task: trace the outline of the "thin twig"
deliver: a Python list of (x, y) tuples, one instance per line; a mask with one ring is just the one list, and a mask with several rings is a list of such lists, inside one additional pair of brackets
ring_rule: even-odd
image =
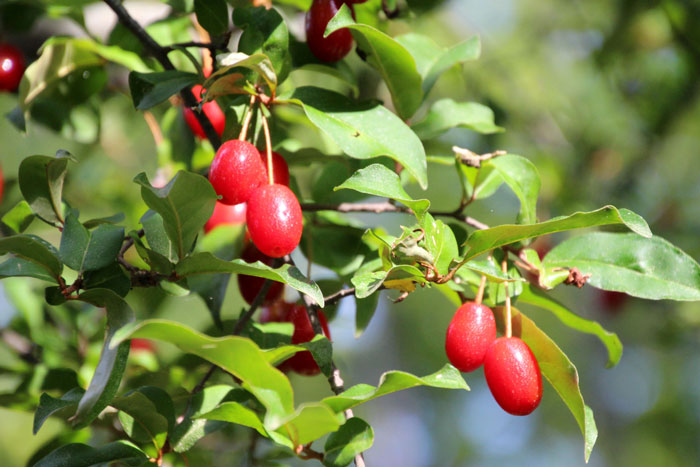
[(268, 182), (270, 185), (274, 184), (274, 178), (272, 158), (271, 138), (267, 119), (261, 111), (261, 117), (264, 135), (265, 139), (266, 153), (266, 160), (268, 175)]
[(250, 101), (249, 106), (246, 113), (238, 139), (242, 141), (246, 140), (248, 129), (252, 116), (253, 110), (253, 106), (256, 100), (256, 96), (252, 94)]
[(466, 148), (462, 148), (457, 146), (453, 146), (453, 150), (459, 158), (461, 162), (470, 167), (480, 168), (482, 162), (500, 156), (507, 154), (507, 152), (502, 150), (492, 151), (494, 152), (479, 155)]

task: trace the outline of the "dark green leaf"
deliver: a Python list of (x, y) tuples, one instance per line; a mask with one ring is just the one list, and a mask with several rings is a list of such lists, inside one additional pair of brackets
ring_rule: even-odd
[(578, 212), (568, 216), (558, 217), (542, 223), (525, 225), (503, 225), (473, 232), (465, 244), (469, 247), (465, 259), (469, 259), (496, 248), (523, 240), (539, 236), (563, 231), (596, 226), (614, 224), (623, 224), (635, 233), (645, 237), (651, 237), (651, 233), (647, 224), (640, 216), (626, 209), (618, 209), (613, 206), (606, 206), (595, 211), (587, 212)]
[(420, 140), (403, 121), (384, 107), (374, 102), (355, 103), (339, 93), (309, 86), (295, 89), (291, 95), (277, 98), (281, 102), (290, 102), (300, 105), (311, 122), (329, 136), (348, 156), (358, 159), (368, 159), (381, 156), (387, 156), (402, 164), (423, 188), (427, 188), (427, 165), (424, 148)]
[(58, 151), (55, 157), (37, 155), (25, 158), (20, 165), (18, 176), (19, 185), (23, 196), (32, 209), (36, 214), (50, 223), (63, 222), (62, 201), (62, 190), (69, 160), (75, 160), (69, 153)]
[(455, 127), (464, 127), (483, 134), (489, 134), (504, 131), (494, 123), (494, 114), (491, 109), (481, 104), (471, 102), (459, 103), (447, 98), (433, 103), (426, 117), (411, 127), (421, 139), (429, 139), (434, 138)]
[(136, 446), (127, 441), (120, 440), (97, 447), (92, 447), (85, 444), (75, 443), (63, 446), (53, 451), (34, 465), (34, 467), (86, 467), (119, 461), (131, 466), (139, 466), (148, 460), (148, 456)]
[(129, 75), (129, 86), (134, 106), (137, 110), (145, 110), (163, 102), (175, 94), (197, 82), (198, 78), (197, 74), (174, 70), (151, 73), (140, 73), (133, 70)]
[(378, 302), (380, 294), (376, 293), (364, 298), (356, 298), (355, 301), (356, 305), (355, 320), (355, 337), (357, 338), (361, 336), (368, 326), (370, 321), (374, 315)]
[(125, 431), (130, 438), (137, 442), (142, 443), (152, 442), (158, 449), (162, 448), (168, 433), (168, 421), (165, 416), (159, 413), (154, 403), (142, 393), (137, 390), (124, 396), (113, 399), (109, 404), (119, 410), (119, 419)]
[(493, 167), (501, 176), (504, 181), (513, 191), (520, 201), (521, 205), (519, 216), (519, 222), (525, 224), (532, 224), (537, 222), (536, 210), (537, 204), (537, 200), (541, 183), (537, 169), (529, 160), (517, 155), (506, 154), (502, 156), (486, 161), (482, 167), (489, 166)]
[(631, 234), (627, 234), (596, 232), (571, 238), (558, 245), (546, 255), (544, 262), (546, 268), (577, 268), (584, 274), (592, 274), (587, 283), (601, 289), (622, 292), (645, 299), (664, 299), (694, 301), (700, 300), (700, 265), (690, 256), (661, 237), (646, 238)]
[(87, 271), (83, 276), (83, 288), (88, 289), (102, 288), (111, 290), (121, 297), (125, 297), (131, 288), (131, 281), (116, 261), (106, 267), (92, 271)]
[(422, 80), (416, 68), (416, 64), (410, 53), (397, 41), (380, 31), (366, 24), (358, 24), (353, 20), (350, 7), (343, 5), (335, 16), (329, 22), (326, 29), (326, 35), (342, 28), (349, 28), (357, 42), (359, 48), (367, 54), (367, 62), (380, 73), (390, 92), (394, 106), (400, 117), (407, 119), (413, 115), (420, 105), (423, 97)]
[(74, 213), (70, 211), (66, 218), (61, 238), (60, 253), (61, 260), (68, 266), (78, 272), (93, 271), (106, 267), (115, 262), (124, 238), (124, 228), (109, 224), (101, 224), (91, 232), (81, 224)]
[[(369, 251), (362, 240), (364, 230), (344, 225), (322, 224), (305, 231), (300, 244), (302, 251), (306, 257), (311, 259), (314, 264), (319, 264), (332, 270), (342, 277), (346, 277), (354, 273), (361, 265)], [(343, 245), (342, 249), (337, 247)]]
[[(46, 274), (51, 277), (53, 281), (58, 282), (62, 269), (62, 263), (60, 262), (54, 249), (46, 242), (37, 237), (22, 234), (4, 238), (0, 238), (0, 256), (11, 252), (20, 259), (33, 263), (29, 269), (32, 274), (30, 277), (37, 277), (43, 279), (47, 278)], [(3, 263), (3, 275), (22, 275), (23, 267), (26, 263), (21, 261)], [(43, 269), (46, 272), (41, 272), (39, 268)]]
[(211, 215), (213, 211), (216, 199), (216, 193), (207, 179), (199, 175), (181, 170), (165, 187), (161, 188), (152, 187), (144, 173), (137, 176), (134, 181), (141, 185), (141, 195), (148, 206), (162, 216), (166, 234), (173, 244), (178, 257), (182, 258), (191, 250), (197, 235)]
[(36, 435), (48, 417), (63, 409), (76, 406), (83, 395), (85, 391), (81, 388), (73, 388), (60, 398), (56, 399), (45, 393), (42, 394), (40, 398), (39, 403), (34, 415), (33, 428), (33, 433)]
[(52, 275), (44, 266), (22, 258), (13, 257), (0, 264), (0, 279), (8, 277), (31, 277), (49, 282), (56, 282), (56, 276)]
[(369, 424), (356, 416), (347, 420), (340, 428), (337, 432), (331, 434), (326, 441), (324, 448), (325, 453), (323, 463), (326, 467), (342, 467), (346, 466), (352, 462), (355, 456), (370, 448), (373, 444), (374, 436), (373, 430)]
[(173, 262), (177, 260), (177, 255), (173, 242), (169, 239), (164, 226), (163, 219), (159, 214), (152, 210), (148, 210), (140, 219), (149, 248), (144, 245), (141, 240), (135, 232), (129, 233), (134, 240), (135, 247), (140, 256), (151, 266), (151, 269), (164, 274), (170, 274), (173, 268)]
[(244, 30), (239, 40), (237, 50), (248, 55), (252, 55), (261, 53), (269, 57), (277, 77), (276, 82), (281, 83), (285, 80), (291, 70), (291, 57), (289, 49), (290, 34), (283, 18), (274, 8), (267, 9), (263, 7), (255, 8), (234, 8), (233, 19), (236, 26)]
[(124, 213), (118, 213), (111, 216), (92, 219), (87, 221), (83, 222), (83, 226), (88, 229), (92, 229), (100, 225), (105, 224), (115, 224), (123, 222), (125, 219)]
[(194, 0), (194, 8), (197, 19), (201, 26), (213, 36), (217, 36), (223, 34), (228, 28), (228, 8), (225, 0)]
[(34, 215), (31, 208), (27, 202), (23, 200), (16, 205), (11, 209), (2, 217), (1, 221), (16, 233), (21, 233), (30, 225), (34, 218)]

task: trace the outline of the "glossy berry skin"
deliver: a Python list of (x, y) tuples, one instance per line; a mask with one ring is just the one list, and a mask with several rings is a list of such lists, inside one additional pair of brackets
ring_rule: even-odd
[[(273, 179), (274, 183), (289, 186), (290, 177), (289, 173), (289, 169), (285, 159), (278, 153), (272, 150)], [(266, 151), (259, 151), (266, 170), (267, 175), (267, 158)]]
[(534, 411), (541, 401), (543, 389), (540, 368), (534, 355), (526, 343), (517, 337), (502, 337), (495, 340), (488, 350), (484, 360), (484, 372), (487, 383), (496, 401), (507, 412), (513, 415), (527, 415)]
[[(294, 324), (294, 331), (292, 337), (292, 344), (299, 344), (309, 342), (314, 338), (315, 334), (306, 309), (303, 305), (294, 305), (285, 319)], [(320, 369), (309, 351), (306, 351), (297, 353), (286, 361), (283, 365), (283, 369), (289, 369), (303, 375), (314, 375), (320, 373)], [(330, 340), (330, 331), (329, 331), (326, 318), (322, 310), (318, 310), (318, 316), (324, 335)]]
[(262, 185), (256, 189), (248, 201), (246, 219), (251, 240), (260, 251), (268, 256), (275, 258), (284, 256), (292, 252), (300, 241), (303, 229), (302, 212), (300, 205), (295, 195), (288, 187), (278, 184)]
[(25, 62), (21, 51), (13, 45), (9, 44), (0, 44), (0, 91), (8, 92), (12, 92), (16, 91), (18, 87), (25, 69)]
[(342, 0), (314, 0), (306, 16), (305, 26), (307, 43), (313, 55), (321, 61), (330, 62), (338, 61), (347, 55), (351, 49), (353, 44), (353, 38), (349, 29), (345, 28), (336, 31), (325, 38), (323, 36), (329, 22), (335, 15), (343, 4)]
[(487, 306), (473, 302), (466, 302), (458, 308), (447, 330), (445, 348), (449, 361), (458, 369), (463, 372), (470, 372), (475, 370), (483, 364), (485, 354), (497, 336), (496, 325), (493, 313)]
[(248, 201), (255, 189), (266, 182), (266, 171), (256, 147), (246, 141), (236, 140), (230, 140), (223, 143), (218, 150), (210, 167), (209, 179), (216, 193), (222, 197), (221, 202), (228, 205), (234, 205)]
[[(266, 279), (259, 277), (240, 274), (237, 277), (240, 292), (245, 301), (251, 305), (255, 298), (260, 291)], [(269, 266), (273, 266), (274, 260), (260, 252), (254, 245), (249, 243), (244, 249), (241, 255), (241, 259), (248, 263), (252, 263), (259, 261)], [(280, 298), (283, 292), (284, 283), (272, 281), (264, 300), (262, 304), (268, 305), (274, 302)]]
[[(202, 110), (209, 119), (217, 134), (221, 137), (225, 127), (225, 115), (219, 106), (215, 101), (211, 101), (202, 105)], [(192, 132), (201, 139), (206, 139), (206, 135), (202, 127), (196, 117), (193, 110), (187, 107), (185, 107), (183, 111), (185, 120)], [(198, 102), (202, 101), (201, 96), (202, 88), (199, 84), (192, 87), (192, 91), (196, 97)]]
[(204, 227), (205, 233), (209, 232), (219, 225), (240, 225), (245, 223), (246, 211), (246, 204), (242, 203), (233, 205), (227, 205), (217, 201), (211, 217), (206, 223)]

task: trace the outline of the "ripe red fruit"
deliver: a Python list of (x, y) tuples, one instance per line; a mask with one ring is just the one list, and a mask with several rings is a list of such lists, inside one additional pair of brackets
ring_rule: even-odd
[(245, 223), (246, 209), (246, 204), (242, 203), (233, 205), (227, 205), (217, 201), (211, 217), (206, 223), (204, 227), (205, 233), (209, 232), (219, 225), (239, 225)]
[(496, 338), (497, 332), (493, 312), (487, 306), (473, 302), (467, 302), (458, 308), (448, 327), (445, 344), (446, 353), (450, 362), (458, 369), (463, 372), (470, 372), (480, 367), (483, 363), (485, 354)]
[[(288, 166), (285, 159), (278, 153), (272, 150), (273, 179), (274, 183), (289, 186), (290, 179)], [(260, 151), (260, 154), (267, 173), (267, 156), (266, 151)]]
[[(314, 338), (315, 334), (306, 309), (303, 305), (294, 305), (289, 312), (285, 320), (294, 323), (294, 332), (292, 336), (292, 344), (299, 344), (311, 341)], [(303, 352), (298, 352), (284, 363), (284, 368), (288, 368), (300, 374), (307, 375), (314, 375), (319, 373), (320, 369), (308, 350)], [(318, 310), (318, 316), (324, 335), (330, 340), (330, 332), (328, 327), (326, 318), (322, 310)]]
[(217, 194), (222, 196), (221, 202), (228, 205), (234, 205), (248, 201), (255, 189), (266, 182), (266, 171), (256, 147), (246, 141), (236, 140), (230, 140), (223, 143), (218, 150), (210, 167), (209, 179)]
[[(211, 101), (202, 105), (202, 110), (209, 119), (217, 134), (221, 137), (225, 127), (225, 115), (219, 106), (215, 101)], [(194, 134), (201, 139), (206, 139), (206, 135), (202, 127), (196, 117), (193, 110), (185, 106), (184, 111), (184, 117), (186, 122)], [(199, 84), (192, 87), (192, 91), (196, 97), (198, 102), (202, 101), (201, 96), (202, 88)]]
[[(240, 293), (248, 304), (252, 304), (255, 298), (260, 291), (265, 281), (264, 278), (248, 275), (240, 274), (237, 276)], [(241, 259), (248, 263), (252, 263), (259, 261), (269, 266), (273, 266), (274, 260), (260, 252), (253, 244), (248, 244), (244, 249), (241, 255)], [(267, 305), (274, 302), (281, 297), (284, 287), (283, 283), (273, 281), (262, 304)]]
[(13, 45), (9, 44), (0, 44), (0, 91), (5, 91), (12, 92), (16, 91), (18, 87), (25, 69), (25, 62), (21, 51)]
[(292, 252), (298, 244), (301, 238), (303, 228), (301, 207), (295, 195), (288, 187), (278, 184), (262, 185), (255, 190), (248, 201), (246, 219), (251, 238), (256, 247), (263, 253), (272, 257), (282, 257)]
[(329, 22), (335, 15), (343, 4), (342, 0), (314, 0), (306, 16), (305, 29), (306, 31), (307, 43), (312, 53), (320, 60), (327, 62), (334, 62), (340, 60), (351, 50), (353, 43), (353, 38), (349, 29), (345, 28), (337, 30), (324, 39), (323, 35)]
[(502, 337), (495, 340), (488, 350), (484, 360), (484, 372), (487, 383), (496, 401), (507, 412), (513, 415), (527, 415), (536, 409), (541, 400), (543, 391), (541, 374), (539, 366), (535, 357), (526, 343), (517, 337)]
[(136, 352), (140, 351), (145, 352), (149, 352), (153, 353), (155, 350), (153, 343), (147, 339), (135, 338), (130, 340), (130, 348), (132, 352)]

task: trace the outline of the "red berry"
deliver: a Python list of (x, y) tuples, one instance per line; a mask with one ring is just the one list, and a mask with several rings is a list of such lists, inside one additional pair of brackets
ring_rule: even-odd
[(262, 253), (275, 258), (284, 256), (292, 252), (298, 244), (301, 238), (303, 228), (301, 207), (295, 195), (288, 187), (278, 184), (262, 185), (254, 191), (248, 202), (246, 218), (251, 239), (255, 245)]
[[(272, 150), (273, 179), (274, 183), (289, 186), (290, 179), (288, 166), (285, 159), (278, 153)], [(260, 154), (267, 173), (267, 156), (266, 151), (260, 151)]]
[(324, 39), (323, 35), (329, 22), (335, 15), (343, 4), (342, 0), (314, 0), (309, 10), (306, 15), (305, 27), (306, 31), (307, 43), (312, 53), (320, 60), (327, 62), (334, 62), (339, 60), (346, 56), (351, 49), (353, 44), (353, 38), (349, 29), (345, 28), (337, 30)]
[(627, 301), (629, 297), (626, 293), (620, 292), (601, 290), (599, 293), (599, 301), (604, 312), (614, 314), (623, 310), (624, 306)]
[(496, 401), (507, 412), (513, 415), (527, 415), (536, 409), (541, 400), (543, 390), (541, 373), (536, 359), (532, 352), (525, 342), (516, 337), (502, 337), (495, 340), (488, 350), (484, 360), (484, 372), (487, 383)]
[(18, 87), (25, 69), (25, 62), (21, 51), (13, 45), (9, 44), (0, 44), (0, 91), (7, 91), (12, 92), (16, 91)]
[(493, 313), (487, 306), (473, 302), (467, 302), (458, 308), (448, 327), (445, 344), (446, 353), (450, 362), (458, 369), (463, 372), (470, 372), (480, 367), (483, 363), (485, 354), (495, 339), (497, 334), (495, 321)]
[(131, 351), (138, 352), (138, 351), (149, 352), (153, 353), (155, 350), (153, 343), (147, 339), (135, 338), (130, 340), (130, 347)]
[[(264, 278), (248, 275), (238, 274), (238, 285), (242, 296), (248, 304), (252, 304), (255, 298), (260, 291), (265, 281)], [(248, 263), (252, 263), (259, 261), (269, 266), (273, 265), (274, 259), (267, 256), (262, 253), (252, 244), (248, 244), (243, 251), (241, 255), (241, 259)], [(284, 284), (280, 282), (273, 281), (265, 297), (263, 304), (267, 305), (276, 301), (282, 295)]]
[[(314, 338), (315, 334), (306, 309), (303, 305), (295, 305), (289, 313), (285, 320), (294, 323), (294, 332), (292, 336), (292, 344), (299, 344), (309, 342)], [(309, 351), (305, 351), (297, 353), (284, 363), (284, 367), (304, 375), (314, 375), (319, 373), (320, 369)], [(329, 331), (326, 318), (322, 310), (318, 310), (318, 316), (324, 335), (330, 340), (330, 331)]]
[[(209, 119), (217, 134), (221, 137), (225, 127), (225, 115), (219, 106), (215, 101), (210, 101), (202, 105), (202, 110)], [(206, 135), (202, 127), (196, 117), (193, 110), (185, 106), (184, 111), (184, 118), (193, 133), (198, 137), (202, 139), (206, 139)], [(192, 87), (192, 91), (196, 97), (198, 102), (202, 101), (201, 96), (202, 88), (199, 84)]]
[(245, 223), (246, 209), (246, 204), (242, 203), (233, 205), (227, 205), (217, 201), (211, 217), (206, 223), (204, 227), (205, 233), (209, 232), (219, 225), (240, 225)]
[(248, 201), (255, 189), (266, 182), (266, 171), (256, 147), (246, 141), (236, 140), (231, 140), (223, 143), (216, 154), (210, 168), (209, 179), (217, 194), (222, 196), (221, 203), (233, 205)]

